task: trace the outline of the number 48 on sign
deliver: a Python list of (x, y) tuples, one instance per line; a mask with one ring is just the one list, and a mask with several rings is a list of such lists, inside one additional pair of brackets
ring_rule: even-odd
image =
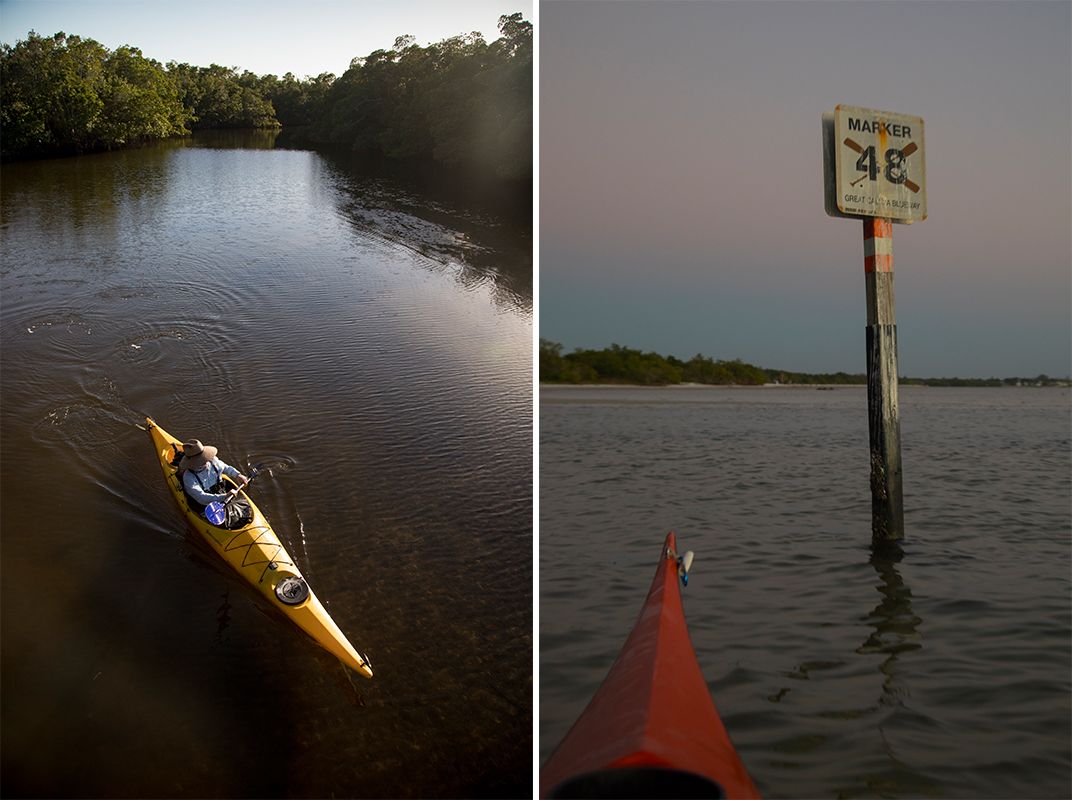
[(827, 212), (834, 216), (875, 217), (906, 223), (923, 220), (927, 217), (923, 120), (918, 117), (838, 104), (831, 119), (824, 120), (825, 160), (827, 171)]

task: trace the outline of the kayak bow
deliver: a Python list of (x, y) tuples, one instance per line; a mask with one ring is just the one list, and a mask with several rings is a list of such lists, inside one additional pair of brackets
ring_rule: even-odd
[(688, 553), (678, 558), (674, 532), (668, 534), (649, 593), (633, 630), (595, 696), (544, 765), (540, 777), (540, 796), (552, 798), (587, 797), (705, 797), (760, 798), (723, 725), (699, 667), (686, 625), (678, 582), (679, 572), (684, 580)]
[(368, 659), (356, 651), (309, 587), (296, 564), (261, 512), (243, 491), (238, 493), (248, 501), (253, 513), (253, 519), (247, 526), (232, 530), (217, 527), (191, 508), (182, 489), (175, 464), (182, 451), (181, 441), (170, 435), (147, 416), (146, 421), (168, 487), (190, 525), (197, 530), (213, 549), (276, 608), (312, 637), (315, 642), (338, 658), (348, 667), (370, 679), (373, 675)]

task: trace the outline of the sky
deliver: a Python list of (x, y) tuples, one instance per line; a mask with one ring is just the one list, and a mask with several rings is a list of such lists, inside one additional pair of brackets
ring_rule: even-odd
[(355, 57), (363, 57), (378, 49), (389, 49), (399, 35), (413, 35), (420, 46), (479, 30), (489, 42), (499, 38), (498, 17), (520, 11), (532, 22), (533, 0), (447, 0), (431, 3), (426, 0), (133, 0), (0, 0), (0, 41), (13, 45), (33, 30), (42, 36), (62, 32), (96, 40), (112, 50), (124, 44), (140, 48), (145, 56), (166, 64), (171, 60), (203, 67), (214, 63), (261, 75), (291, 72), (300, 79), (328, 72), (341, 76)]
[(892, 229), (900, 374), (916, 377), (1067, 376), (1072, 372), (1072, 37), (1069, 2), (641, 2), (541, 2), (539, 12), (539, 335), (570, 349), (618, 344), (686, 358), (699, 354), (806, 372), (864, 372), (866, 312), (861, 221), (828, 217), (824, 211), (821, 115), (844, 103), (924, 118), (928, 219)]
[(425, 0), (188, 0), (0, 0), (0, 40), (12, 44), (33, 29), (44, 35), (63, 30), (115, 47), (129, 43), (160, 62), (217, 63), (261, 74), (343, 74), (350, 62), (411, 33), (421, 45), (477, 29), (493, 41), (499, 15), (520, 11), (535, 23), (539, 49), (539, 335), (571, 349), (619, 344), (686, 358), (698, 353), (781, 369), (818, 372), (863, 371), (865, 313), (860, 222), (826, 216), (822, 198), (821, 115), (841, 103), (914, 115), (925, 119), (928, 219), (893, 228), (900, 373), (915, 376), (1065, 376), (1072, 372), (1072, 2), (909, 2), (598, 0), (480, 0), (429, 2)]

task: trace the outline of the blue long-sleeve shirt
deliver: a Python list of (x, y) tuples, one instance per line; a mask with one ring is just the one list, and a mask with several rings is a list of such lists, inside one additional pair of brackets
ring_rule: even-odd
[(227, 493), (214, 493), (207, 491), (222, 480), (224, 474), (237, 479), (241, 474), (238, 470), (218, 458), (214, 458), (198, 471), (187, 469), (183, 475), (183, 484), (188, 494), (201, 505), (206, 506), (214, 502), (222, 502), (226, 500)]

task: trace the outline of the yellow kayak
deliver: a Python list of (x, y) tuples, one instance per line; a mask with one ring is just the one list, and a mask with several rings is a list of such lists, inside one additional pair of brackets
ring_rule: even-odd
[(243, 527), (231, 530), (213, 525), (202, 515), (192, 510), (182, 489), (177, 470), (177, 463), (182, 454), (182, 442), (161, 429), (150, 417), (145, 420), (169, 489), (188, 521), (220, 556), (277, 608), (308, 634), (323, 648), (337, 657), (347, 666), (368, 678), (373, 676), (369, 661), (353, 647), (308, 586), (301, 572), (261, 512), (243, 491), (241, 495), (249, 502), (253, 515), (252, 521)]

